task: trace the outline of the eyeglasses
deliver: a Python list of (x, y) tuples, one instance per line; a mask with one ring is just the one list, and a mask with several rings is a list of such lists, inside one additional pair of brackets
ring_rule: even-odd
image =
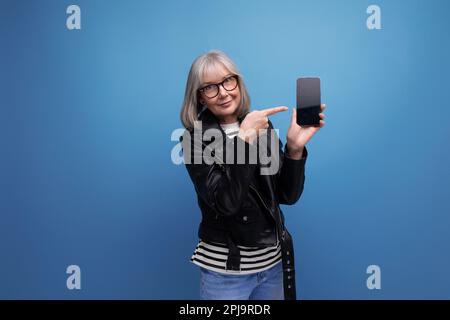
[(212, 98), (216, 97), (219, 93), (219, 85), (220, 85), (227, 91), (231, 91), (235, 89), (237, 87), (238, 83), (238, 79), (236, 75), (231, 75), (233, 76), (228, 77), (221, 82), (216, 84), (209, 84), (199, 89), (199, 92), (203, 93), (206, 97), (211, 98)]

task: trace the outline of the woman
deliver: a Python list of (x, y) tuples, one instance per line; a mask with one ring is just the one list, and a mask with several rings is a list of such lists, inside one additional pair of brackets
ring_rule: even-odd
[[(200, 267), (200, 298), (225, 300), (238, 299), (296, 299), (293, 250), (291, 237), (284, 225), (284, 216), (278, 204), (294, 204), (300, 198), (304, 183), (304, 169), (307, 156), (306, 144), (319, 129), (324, 126), (324, 121), (320, 119), (320, 126), (299, 127), (296, 122), (296, 108), (293, 109), (285, 149), (281, 147), (278, 137), (273, 138), (273, 127), (267, 116), (289, 109), (283, 106), (249, 112), (250, 100), (242, 77), (233, 61), (221, 51), (211, 51), (200, 56), (193, 62), (188, 76), (183, 106), (181, 112), (181, 120), (186, 129), (182, 139), (185, 164), (196, 191), (202, 216), (198, 234), (200, 239), (192, 257), (191, 261)], [(260, 152), (265, 148), (278, 165), (272, 174), (263, 174), (263, 165)], [(264, 147), (258, 144), (263, 140), (270, 141)], [(324, 120), (324, 114), (320, 112), (320, 118)], [(275, 140), (277, 148), (272, 147)], [(238, 145), (244, 146), (239, 150)]]

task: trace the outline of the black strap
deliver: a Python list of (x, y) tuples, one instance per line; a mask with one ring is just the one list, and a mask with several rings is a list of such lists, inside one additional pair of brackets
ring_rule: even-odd
[(226, 263), (226, 268), (227, 270), (240, 271), (240, 251), (235, 244), (231, 237), (230, 233), (228, 232), (227, 236), (228, 242), (228, 246), (229, 250), (228, 257)]
[(228, 248), (229, 250), (227, 259), (226, 264), (226, 270), (239, 271), (240, 271), (240, 261), (241, 257), (240, 255), (240, 251), (233, 240), (233, 238), (231, 234), (232, 222), (229, 217), (225, 217), (224, 222), (227, 228), (227, 232), (226, 232)]
[(284, 290), (285, 300), (296, 300), (295, 270), (293, 243), (292, 238), (287, 229), (283, 228), (281, 240), (282, 261), (283, 271), (283, 284)]

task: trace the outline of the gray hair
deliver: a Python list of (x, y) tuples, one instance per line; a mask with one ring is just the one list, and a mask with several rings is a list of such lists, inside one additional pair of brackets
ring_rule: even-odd
[(250, 104), (250, 98), (243, 80), (243, 78), (234, 62), (224, 53), (218, 50), (213, 50), (201, 55), (195, 59), (190, 69), (186, 85), (184, 100), (180, 114), (181, 121), (185, 128), (189, 129), (189, 130), (194, 128), (194, 121), (198, 121), (198, 115), (203, 107), (199, 100), (199, 95), (198, 90), (202, 83), (202, 78), (206, 70), (213, 68), (218, 64), (222, 65), (230, 72), (238, 77), (238, 84), (241, 96), (241, 101), (238, 107), (238, 117), (242, 117), (249, 110)]

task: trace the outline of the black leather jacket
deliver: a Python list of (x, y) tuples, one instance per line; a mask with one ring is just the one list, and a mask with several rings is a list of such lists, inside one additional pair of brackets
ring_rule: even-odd
[[(284, 216), (279, 206), (281, 204), (293, 204), (297, 202), (303, 191), (305, 177), (304, 173), (306, 159), (308, 154), (305, 146), (303, 153), (303, 158), (299, 160), (290, 159), (277, 136), (275, 137), (279, 142), (278, 150), (272, 150), (270, 130), (267, 131), (267, 151), (270, 156), (274, 151), (279, 153), (278, 166), (272, 175), (260, 174), (260, 169), (267, 166), (261, 164), (259, 157), (257, 163), (251, 162), (249, 158), (250, 151), (256, 152), (256, 146), (239, 141), (245, 145), (245, 162), (240, 164), (236, 163), (238, 152), (234, 146), (234, 162), (230, 164), (219, 159), (226, 159), (227, 144), (237, 146), (238, 137), (231, 139), (227, 137), (214, 115), (206, 108), (199, 116), (202, 125), (201, 136), (208, 129), (220, 130), (222, 141), (195, 141), (193, 131), (186, 131), (182, 138), (184, 156), (186, 167), (195, 187), (202, 216), (198, 234), (199, 238), (210, 242), (227, 243), (230, 249), (227, 265), (228, 269), (239, 270), (240, 255), (236, 245), (259, 247), (273, 246), (277, 244), (277, 240), (281, 240), (285, 281), (285, 293), (286, 299), (295, 299), (295, 285), (292, 242), (284, 224)], [(209, 164), (204, 161), (194, 163), (195, 154), (203, 154), (205, 150), (211, 153), (215, 161)], [(214, 157), (222, 151), (224, 157)], [(212, 143), (217, 143), (214, 147), (208, 150)], [(286, 286), (293, 288), (289, 293)], [(269, 130), (273, 128), (269, 121)], [(238, 120), (242, 122), (244, 117)]]

